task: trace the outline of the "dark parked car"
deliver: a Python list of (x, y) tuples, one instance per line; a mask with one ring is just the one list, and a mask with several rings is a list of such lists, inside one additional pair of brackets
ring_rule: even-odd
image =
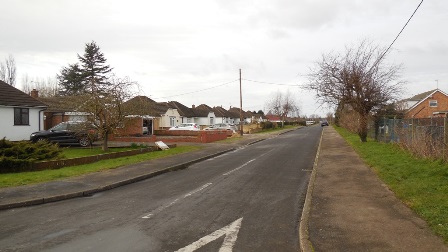
[(322, 127), (326, 126), (330, 126), (329, 125), (328, 121), (322, 121), (321, 124)]
[(67, 121), (69, 122), (63, 122), (47, 130), (32, 133), (30, 136), (30, 141), (34, 142), (41, 141), (47, 141), (64, 145), (78, 144), (83, 147), (91, 145), (94, 141), (98, 140), (98, 135), (93, 125), (87, 122)]

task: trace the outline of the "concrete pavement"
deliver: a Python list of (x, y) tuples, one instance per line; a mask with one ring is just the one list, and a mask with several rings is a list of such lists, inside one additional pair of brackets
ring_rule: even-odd
[(302, 247), (304, 251), (342, 251), (448, 251), (448, 247), (444, 244), (442, 239), (433, 234), (426, 223), (400, 201), (365, 163), (336, 131), (333, 127), (325, 127), (320, 148), (320, 152), (313, 172), (315, 177), (311, 179), (311, 203), (307, 210), (308, 233), (301, 234), (305, 240)]

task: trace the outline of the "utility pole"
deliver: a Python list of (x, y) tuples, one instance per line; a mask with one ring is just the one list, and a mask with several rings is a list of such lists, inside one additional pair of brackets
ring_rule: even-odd
[(241, 73), (241, 69), (239, 69), (239, 75), (240, 79), (239, 77), (240, 85), (240, 136), (243, 136), (243, 122), (242, 105), (242, 84)]

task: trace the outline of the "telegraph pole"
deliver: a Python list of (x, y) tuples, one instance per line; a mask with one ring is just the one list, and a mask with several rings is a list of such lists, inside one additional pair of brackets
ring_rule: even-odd
[(240, 136), (243, 136), (243, 122), (242, 105), (242, 84), (241, 73), (241, 69), (239, 69), (239, 73), (240, 89)]

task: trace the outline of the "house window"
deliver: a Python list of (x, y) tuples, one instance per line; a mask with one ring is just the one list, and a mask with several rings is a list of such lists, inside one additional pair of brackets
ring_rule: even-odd
[(187, 118), (187, 123), (192, 123), (192, 119), (191, 118)]
[(437, 100), (430, 100), (429, 102), (429, 106), (432, 107), (437, 107)]
[(214, 125), (214, 118), (212, 117), (210, 117), (210, 125)]
[(170, 117), (170, 126), (172, 127), (177, 126), (175, 124), (176, 118), (177, 117)]
[(27, 108), (14, 108), (14, 125), (29, 125), (29, 109)]

